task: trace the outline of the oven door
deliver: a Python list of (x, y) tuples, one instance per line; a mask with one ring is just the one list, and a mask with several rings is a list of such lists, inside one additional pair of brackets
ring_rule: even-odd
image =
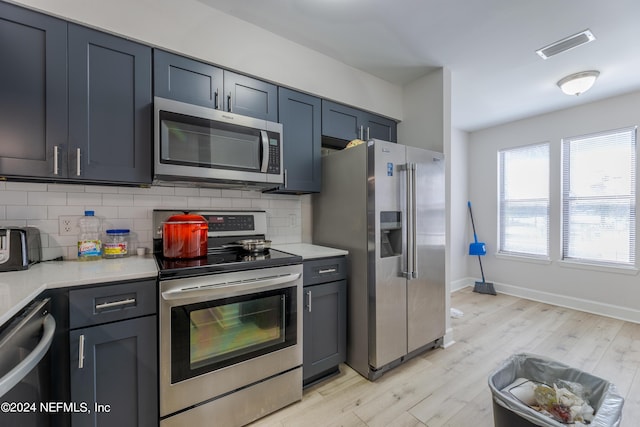
[(297, 265), (164, 281), (160, 283), (161, 296), (160, 307), (160, 407), (162, 417), (299, 367), (302, 362), (301, 285), (302, 267)]

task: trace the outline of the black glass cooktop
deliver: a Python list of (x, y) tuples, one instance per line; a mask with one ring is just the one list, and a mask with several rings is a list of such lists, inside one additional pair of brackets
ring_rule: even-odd
[(161, 253), (156, 254), (156, 259), (158, 266), (160, 279), (189, 277), (228, 272), (243, 271), (261, 268), (272, 267), (302, 263), (302, 257), (273, 249), (264, 252), (254, 253), (245, 251), (240, 248), (209, 249), (207, 256), (193, 259), (168, 259), (163, 257)]

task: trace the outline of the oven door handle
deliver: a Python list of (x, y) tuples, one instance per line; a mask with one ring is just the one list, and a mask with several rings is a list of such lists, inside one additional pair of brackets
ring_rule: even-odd
[(265, 278), (249, 279), (226, 282), (213, 283), (200, 286), (188, 286), (180, 288), (168, 290), (161, 293), (164, 300), (173, 300), (206, 296), (218, 293), (220, 289), (238, 287), (236, 286), (257, 285), (261, 287), (278, 285), (295, 281), (300, 278), (301, 273), (295, 273)]

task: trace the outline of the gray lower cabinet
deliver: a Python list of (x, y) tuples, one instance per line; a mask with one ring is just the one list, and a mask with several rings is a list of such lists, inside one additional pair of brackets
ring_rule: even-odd
[(322, 100), (322, 135), (336, 140), (349, 141), (355, 139), (360, 139), (364, 140), (373, 139), (380, 139), (392, 142), (397, 142), (397, 123), (393, 120), (380, 116), (349, 106), (330, 101)]
[(209, 64), (157, 49), (154, 52), (154, 95), (157, 96), (230, 112), (274, 122), (278, 122), (278, 94), (276, 85), (244, 75), (225, 70)]
[(316, 97), (285, 88), (280, 87), (278, 95), (279, 122), (283, 125), (283, 144), (284, 150), (283, 159), (285, 179), (285, 183), (274, 191), (280, 193), (292, 193), (297, 194), (319, 192), (321, 187), (321, 99)]
[(74, 24), (0, 1), (0, 56), (3, 61), (0, 76), (0, 176), (42, 180), (69, 181), (89, 181), (115, 183), (151, 183), (151, 48), (131, 41)]
[[(112, 284), (69, 291), (69, 304), (70, 400), (79, 406), (79, 411), (72, 413), (71, 422), (72, 427), (85, 426), (157, 426), (159, 421), (158, 406), (158, 388), (156, 290), (155, 279), (140, 282)], [(83, 411), (83, 403), (88, 411)]]
[(304, 303), (303, 326), (303, 386), (309, 386), (339, 371), (339, 364), (346, 360), (347, 285), (346, 276), (346, 257), (323, 258), (304, 262), (304, 286), (303, 297)]

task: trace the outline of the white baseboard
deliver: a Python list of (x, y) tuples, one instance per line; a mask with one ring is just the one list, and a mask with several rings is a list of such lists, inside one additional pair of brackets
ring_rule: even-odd
[[(529, 289), (518, 286), (502, 283), (492, 282), (497, 293), (501, 293), (535, 301), (572, 309), (609, 317), (631, 322), (636, 323), (640, 323), (640, 310), (633, 309), (579, 298)], [(451, 290), (452, 292), (462, 289), (467, 286), (473, 286), (475, 282), (481, 280), (474, 278), (464, 278), (451, 283)]]

